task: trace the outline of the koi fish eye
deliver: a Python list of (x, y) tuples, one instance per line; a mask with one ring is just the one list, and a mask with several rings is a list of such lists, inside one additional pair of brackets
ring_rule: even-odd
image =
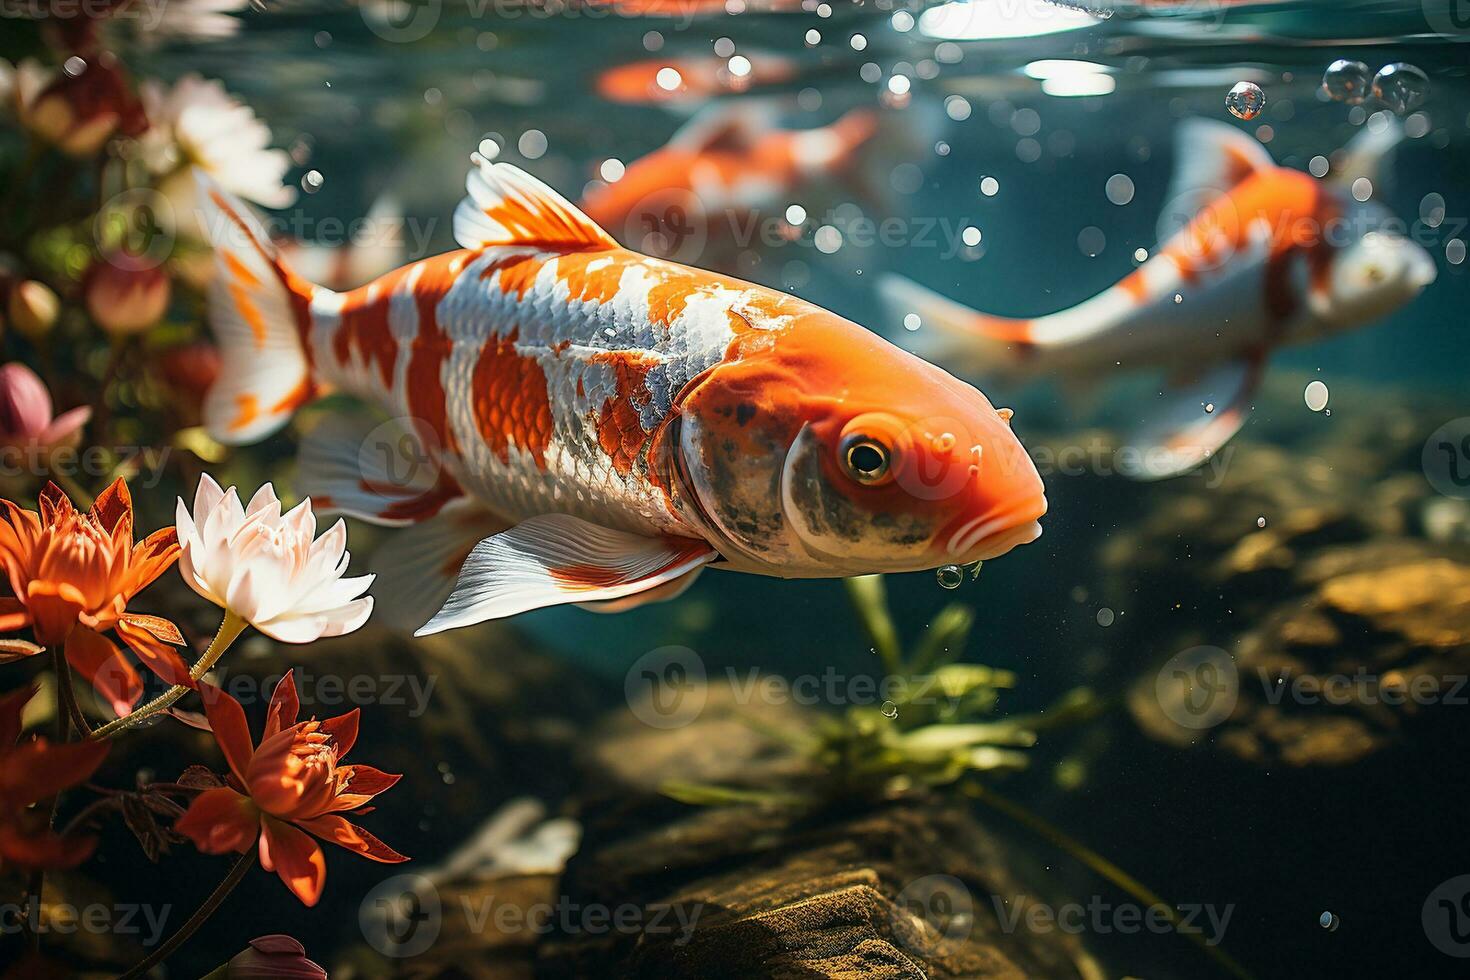
[(884, 482), (890, 474), (891, 452), (886, 446), (872, 437), (858, 433), (849, 436), (842, 441), (841, 458), (845, 470), (850, 477), (859, 483), (872, 486)]

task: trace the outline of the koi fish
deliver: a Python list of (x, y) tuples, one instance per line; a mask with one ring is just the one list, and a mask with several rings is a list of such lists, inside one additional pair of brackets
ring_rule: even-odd
[(941, 363), (963, 365), (967, 371), (1087, 382), (1138, 369), (1164, 369), (1173, 393), (1168, 406), (1129, 436), (1146, 462), (1144, 478), (1159, 479), (1189, 471), (1217, 451), (1245, 424), (1269, 354), (1278, 347), (1310, 341), (1377, 321), (1408, 303), (1436, 278), (1435, 262), (1420, 245), (1386, 228), (1389, 211), (1375, 202), (1358, 202), (1349, 190), (1357, 177), (1375, 177), (1403, 133), (1396, 120), (1380, 132), (1364, 131), (1345, 151), (1332, 180), (1324, 182), (1300, 171), (1276, 166), (1260, 143), (1227, 124), (1192, 119), (1180, 126), (1178, 159), (1182, 160), (1159, 231), (1164, 243), (1128, 276), (1106, 291), (1067, 310), (1032, 319), (999, 317), (975, 311), (899, 276), (886, 276), (878, 287), (895, 318), (915, 313), (921, 322), (914, 345)]
[(598, 94), (609, 101), (626, 104), (673, 104), (705, 101), (716, 97), (789, 82), (799, 75), (797, 61), (789, 57), (772, 53), (751, 52), (745, 57), (749, 67), (744, 74), (737, 75), (729, 69), (729, 59), (715, 56), (665, 59), (642, 59), (610, 67), (599, 73), (594, 84)]
[(586, 194), (581, 207), (598, 225), (623, 231), (622, 241), (654, 247), (667, 258), (681, 254), (683, 243), (692, 239), (703, 244), (712, 216), (725, 216), (735, 225), (747, 214), (783, 209), (803, 186), (816, 179), (840, 176), (850, 169), (858, 152), (877, 133), (877, 115), (872, 109), (854, 109), (827, 126), (801, 130), (777, 129), (767, 110), (740, 105), (719, 107), (695, 117), (672, 137), (667, 145), (631, 163), (621, 178)]
[[(303, 440), (300, 478), (318, 506), (385, 525), (414, 528), (393, 536), (375, 562), (389, 580), (380, 593), (398, 620), (426, 634), (566, 602), (612, 611), (679, 594), (707, 566), (791, 579), (914, 570), (991, 558), (1038, 537), (1046, 502), (1040, 477), (1010, 427), (1010, 410), (997, 410), (978, 390), (829, 311), (785, 293), (626, 250), (566, 199), (516, 167), (477, 158), (452, 224), (460, 249), (410, 264), (342, 294), (305, 281), (285, 265), (251, 214), (212, 183), (201, 194), (218, 267), (209, 302), (225, 369), (205, 400), (205, 425), (223, 443), (248, 443), (268, 436), (317, 395), (333, 388), (373, 403), (395, 419), (372, 431), (372, 419), (337, 415), (311, 430)], [(406, 457), (423, 466), (394, 469)]]

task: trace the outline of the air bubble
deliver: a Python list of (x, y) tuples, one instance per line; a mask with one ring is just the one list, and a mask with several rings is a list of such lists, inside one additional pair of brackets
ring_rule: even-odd
[(1264, 516), (1258, 516), (1256, 523), (1258, 528), (1265, 528), (1267, 524), (1267, 518)]
[(1329, 398), (1329, 390), (1327, 385), (1319, 380), (1314, 380), (1307, 385), (1304, 392), (1304, 399), (1308, 408), (1315, 412), (1323, 411), (1327, 406)]
[(889, 719), (893, 719), (897, 717), (898, 713), (898, 707), (893, 701), (884, 701), (880, 709), (882, 714)]
[(1395, 63), (1383, 66), (1372, 81), (1372, 95), (1387, 105), (1396, 113), (1401, 115), (1416, 108), (1424, 102), (1429, 92), (1430, 84), (1428, 77), (1421, 69), (1406, 63)]
[(1336, 931), (1341, 921), (1339, 917), (1330, 911), (1324, 911), (1319, 915), (1318, 923), (1320, 927), (1330, 932)]
[(1324, 73), (1322, 84), (1322, 90), (1331, 100), (1355, 105), (1362, 102), (1369, 95), (1371, 84), (1370, 68), (1362, 62), (1345, 59), (1340, 59), (1333, 62)]
[(1097, 611), (1096, 617), (1096, 621), (1098, 625), (1105, 628), (1111, 626), (1115, 621), (1115, 613), (1111, 608), (1103, 607)]
[(936, 572), (936, 577), (939, 585), (946, 590), (958, 589), (964, 580), (964, 570), (957, 564), (947, 564), (939, 568)]
[(1257, 117), (1266, 105), (1266, 95), (1259, 85), (1252, 82), (1243, 81), (1236, 84), (1225, 97), (1225, 106), (1237, 118), (1248, 121)]

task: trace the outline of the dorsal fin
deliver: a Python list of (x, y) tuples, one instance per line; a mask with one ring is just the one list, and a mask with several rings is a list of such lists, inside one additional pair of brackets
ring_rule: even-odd
[(461, 247), (475, 250), (506, 246), (527, 246), (550, 250), (577, 251), (618, 247), (611, 236), (576, 207), (538, 179), (507, 163), (493, 163), (476, 154), (471, 158), (477, 167), (469, 173), (466, 183), (467, 195), (456, 208), (453, 219), (453, 232)]
[(1211, 201), (1227, 192), (1255, 173), (1273, 168), (1276, 164), (1262, 145), (1247, 134), (1226, 123), (1192, 117), (1183, 121), (1176, 130), (1174, 171), (1158, 224), (1158, 241), (1165, 241), (1187, 224)]

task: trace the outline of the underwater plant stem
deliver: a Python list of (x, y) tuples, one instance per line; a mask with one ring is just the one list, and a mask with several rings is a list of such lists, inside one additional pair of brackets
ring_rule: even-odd
[[(56, 712), (56, 744), (64, 744), (70, 740), (71, 732), (70, 716), (64, 702), (65, 696), (64, 691), (70, 693), (70, 672), (62, 647), (52, 647), (52, 653), (58, 686)], [(26, 902), (28, 908), (32, 902), (39, 917), (44, 889), (44, 869), (39, 867), (31, 871), (27, 879)], [(62, 793), (58, 791), (50, 800), (47, 824), (48, 831), (54, 828)], [(29, 948), (34, 953), (39, 953), (42, 929), (32, 929), (28, 937)]]
[(1239, 980), (1251, 980), (1251, 975), (1217, 945), (1210, 945), (1197, 930), (1181, 928), (1185, 923), (1175, 908), (1119, 867), (1028, 809), (973, 782), (964, 785), (963, 790), (972, 798), (1010, 818), (1065, 853), (1073, 857), (1145, 907), (1159, 907), (1179, 933), (1195, 944), (1223, 970)]
[(55, 647), (52, 652), (58, 688), (58, 712), (65, 711), (71, 723), (84, 738), (91, 738), (92, 731), (82, 712), (76, 696), (71, 668), (61, 647)]
[[(96, 739), (109, 738), (170, 707), (193, 688), (187, 685), (175, 685), (163, 694), (129, 714), (97, 728), (89, 737)], [(190, 670), (190, 679), (196, 683), (218, 660), (249, 624), (242, 617), (227, 609), (216, 635), (208, 648)]]
[(146, 957), (121, 976), (118, 980), (135, 980), (146, 975), (153, 967), (168, 957), (187, 941), (218, 909), (255, 863), (257, 856), (257, 848), (249, 846), (232, 867), (224, 879), (186, 922), (167, 940)]
[(888, 609), (885, 584), (881, 574), (844, 578), (844, 585), (858, 618), (887, 674), (891, 676), (899, 676), (905, 673), (902, 661), (902, 645)]

